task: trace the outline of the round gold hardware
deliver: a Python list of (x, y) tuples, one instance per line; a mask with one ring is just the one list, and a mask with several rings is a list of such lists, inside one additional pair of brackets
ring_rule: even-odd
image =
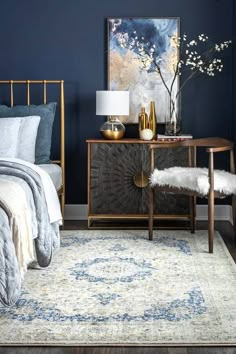
[(139, 172), (133, 177), (134, 183), (138, 188), (145, 188), (149, 183), (149, 179), (147, 175), (142, 171), (140, 172)]

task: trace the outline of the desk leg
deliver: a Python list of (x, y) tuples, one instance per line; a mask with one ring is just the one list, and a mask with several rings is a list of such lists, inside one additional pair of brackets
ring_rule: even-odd
[(150, 187), (149, 188), (149, 240), (153, 240), (153, 217), (154, 201), (154, 189)]
[(191, 196), (190, 199), (190, 206), (191, 222), (191, 233), (195, 233), (196, 225), (196, 198), (195, 196)]

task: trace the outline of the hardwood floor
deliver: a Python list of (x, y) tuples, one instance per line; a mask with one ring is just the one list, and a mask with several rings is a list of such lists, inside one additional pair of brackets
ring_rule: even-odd
[[(236, 354), (236, 342), (234, 347), (163, 347), (93, 347), (0, 347), (0, 354)], [(234, 237), (233, 226), (228, 222), (215, 222), (215, 229), (219, 231), (229, 251), (236, 262), (236, 241)], [(82, 229), (87, 229), (87, 221), (67, 221), (65, 224), (65, 230)], [(207, 222), (197, 222), (197, 229), (207, 229)]]
[(127, 347), (63, 347), (0, 347), (0, 354), (65, 354), (236, 354), (236, 348), (224, 347), (168, 347)]

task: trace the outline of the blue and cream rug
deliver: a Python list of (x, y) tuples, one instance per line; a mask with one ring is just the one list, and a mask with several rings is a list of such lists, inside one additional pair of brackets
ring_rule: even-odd
[(18, 344), (27, 345), (144, 345), (167, 345), (236, 344), (236, 267), (219, 234), (215, 233), (215, 243), (214, 254), (208, 254), (207, 231), (198, 231), (194, 236), (187, 231), (155, 231), (153, 243), (147, 240), (147, 231), (86, 231), (62, 231), (61, 249), (55, 254), (50, 268), (35, 270), (29, 270), (26, 276), (21, 297), (16, 306), (9, 308), (0, 307), (0, 345)]

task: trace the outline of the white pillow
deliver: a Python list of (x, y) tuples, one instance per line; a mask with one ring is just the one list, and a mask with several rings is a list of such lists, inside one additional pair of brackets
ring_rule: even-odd
[[(35, 160), (35, 148), (38, 129), (40, 118), (39, 116), (29, 116), (25, 117), (21, 117), (22, 121), (19, 133), (18, 149), (16, 157), (34, 164)], [(8, 119), (11, 120), (12, 118)]]
[(22, 118), (1, 118), (0, 121), (0, 157), (16, 157), (17, 153), (18, 145), (18, 141), (20, 129), (22, 121)]

